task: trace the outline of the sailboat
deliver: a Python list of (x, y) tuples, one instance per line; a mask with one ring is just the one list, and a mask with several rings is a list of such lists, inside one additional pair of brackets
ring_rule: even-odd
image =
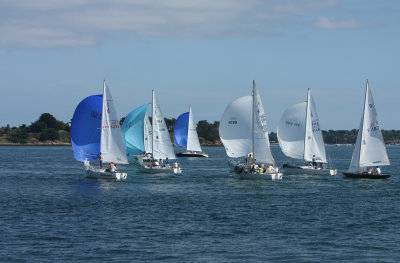
[(104, 80), (103, 87), (103, 94), (90, 96), (81, 101), (75, 110), (71, 125), (71, 141), (74, 158), (84, 163), (85, 174), (89, 178), (114, 179), (118, 180), (127, 178), (127, 173), (118, 171), (112, 172), (106, 169), (93, 167), (89, 162), (101, 158), (101, 162), (124, 164), (128, 164), (124, 144), (120, 127), (120, 121), (117, 117), (117, 113), (114, 106), (111, 94)]
[(368, 80), (367, 80), (364, 104), (363, 109), (363, 113), (351, 161), (348, 171), (342, 173), (347, 177), (354, 178), (381, 179), (385, 179), (391, 176), (388, 174), (379, 174), (372, 172), (367, 172), (367, 167), (376, 167), (390, 165), (386, 147), (383, 138), (379, 124), (375, 106)]
[(191, 107), (189, 107), (189, 112), (184, 113), (179, 116), (175, 123), (174, 130), (174, 145), (178, 147), (186, 147), (186, 152), (182, 153), (180, 152), (175, 155), (178, 157), (208, 157), (207, 153), (203, 153), (200, 144), (195, 124), (192, 112)]
[(229, 162), (230, 166), (235, 173), (240, 174), (240, 178), (271, 179), (282, 179), (282, 173), (279, 173), (278, 169), (275, 165), (275, 161), (270, 150), (270, 147), (266, 117), (262, 103), (255, 81), (253, 81), (253, 91), (251, 95), (240, 97), (235, 100), (228, 105), (224, 112), (220, 122), (219, 131), (220, 137), (228, 156), (232, 158), (238, 158), (252, 156), (253, 164), (246, 161), (242, 163), (236, 159)]
[[(123, 131), (127, 153), (135, 156), (135, 160), (138, 167), (142, 172), (151, 173), (181, 173), (182, 169), (177, 162), (171, 163), (166, 163), (175, 159), (176, 158), (170, 138), (168, 130), (154, 91), (152, 91), (152, 95), (151, 112), (152, 110), (151, 124), (147, 115), (147, 105), (144, 105), (136, 109), (129, 114), (123, 124)], [(152, 156), (148, 159), (143, 153), (145, 152)]]
[(284, 164), (283, 167), (287, 174), (299, 174), (322, 175), (337, 175), (337, 169), (327, 167), (327, 160), (325, 151), (325, 147), (320, 126), (315, 104), (310, 89), (308, 89), (307, 96), (307, 101), (298, 103), (288, 108), (283, 114), (278, 125), (277, 134), (278, 140), (283, 153), (287, 156), (296, 159), (304, 160), (305, 165)]

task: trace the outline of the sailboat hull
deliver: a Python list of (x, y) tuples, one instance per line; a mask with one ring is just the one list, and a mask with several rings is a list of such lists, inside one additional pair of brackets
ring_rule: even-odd
[(269, 171), (268, 170), (260, 169), (253, 170), (248, 166), (243, 164), (239, 164), (234, 161), (230, 161), (229, 164), (231, 168), (231, 169), (234, 173), (239, 174), (239, 178), (244, 179), (262, 179), (277, 180), (282, 179), (283, 175), (283, 174), (278, 172), (278, 169)]
[(337, 173), (337, 169), (328, 169), (330, 168), (324, 169), (318, 168), (316, 169), (311, 166), (297, 166), (288, 164), (284, 164), (283, 167), (285, 171), (286, 174), (291, 175), (299, 175), (303, 174), (310, 175), (336, 175)]
[(85, 173), (87, 178), (98, 179), (108, 179), (121, 180), (125, 180), (127, 177), (127, 173), (117, 172), (106, 172), (105, 169), (100, 169), (92, 167), (91, 165), (85, 162), (84, 165)]
[(204, 153), (188, 152), (182, 153), (180, 152), (175, 155), (178, 157), (191, 157), (189, 158), (193, 157), (208, 158), (208, 154)]
[(358, 179), (386, 179), (390, 177), (392, 175), (386, 174), (382, 174), (380, 175), (376, 174), (362, 173), (358, 173), (342, 172), (345, 176), (345, 177), (349, 178)]
[(145, 173), (154, 174), (181, 174), (182, 171), (180, 167), (176, 168), (170, 167), (153, 167), (145, 165), (142, 165), (138, 164), (137, 166), (140, 171)]

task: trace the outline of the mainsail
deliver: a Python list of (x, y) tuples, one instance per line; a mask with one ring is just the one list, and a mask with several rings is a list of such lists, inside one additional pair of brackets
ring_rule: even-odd
[(364, 105), (363, 110), (363, 116), (362, 116), (358, 134), (349, 169), (349, 172), (360, 172), (365, 170), (369, 166), (379, 166), (390, 165), (390, 163), (378, 120), (376, 109), (368, 81), (367, 80)]
[(170, 159), (176, 159), (175, 155), (165, 121), (155, 95), (154, 90), (152, 93), (152, 138), (153, 146), (152, 144), (153, 152), (152, 150), (153, 158), (158, 159), (166, 159), (167, 157)]
[(101, 133), (100, 150), (104, 162), (109, 162), (122, 163), (127, 164), (128, 162), (125, 150), (125, 147), (121, 131), (120, 125), (120, 121), (117, 117), (117, 113), (114, 106), (113, 101), (111, 94), (107, 88), (105, 81), (104, 80), (103, 93), (103, 99), (102, 118)]

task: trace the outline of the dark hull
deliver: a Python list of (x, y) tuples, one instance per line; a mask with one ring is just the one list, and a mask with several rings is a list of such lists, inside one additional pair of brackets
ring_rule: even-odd
[(360, 173), (356, 173), (342, 172), (345, 176), (349, 178), (362, 179), (386, 179), (390, 177), (390, 175), (386, 174), (376, 175), (378, 174)]
[(207, 154), (201, 153), (177, 153), (176, 156), (179, 157), (200, 157), (207, 158), (208, 156)]

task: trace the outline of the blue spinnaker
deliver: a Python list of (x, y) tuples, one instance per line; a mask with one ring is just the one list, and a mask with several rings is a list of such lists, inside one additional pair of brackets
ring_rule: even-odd
[(128, 156), (143, 154), (144, 150), (145, 151), (143, 130), (144, 120), (149, 104), (144, 105), (139, 107), (130, 112), (125, 119), (122, 128), (122, 132), (125, 144), (126, 152)]
[(186, 147), (187, 145), (188, 126), (189, 118), (189, 111), (185, 113), (181, 114), (178, 118), (175, 123), (174, 130), (174, 145), (180, 147)]
[(90, 161), (97, 159), (100, 153), (101, 124), (102, 102), (102, 95), (92, 95), (81, 101), (75, 110), (71, 125), (71, 140), (72, 148), (75, 159), (82, 162), (86, 159)]

